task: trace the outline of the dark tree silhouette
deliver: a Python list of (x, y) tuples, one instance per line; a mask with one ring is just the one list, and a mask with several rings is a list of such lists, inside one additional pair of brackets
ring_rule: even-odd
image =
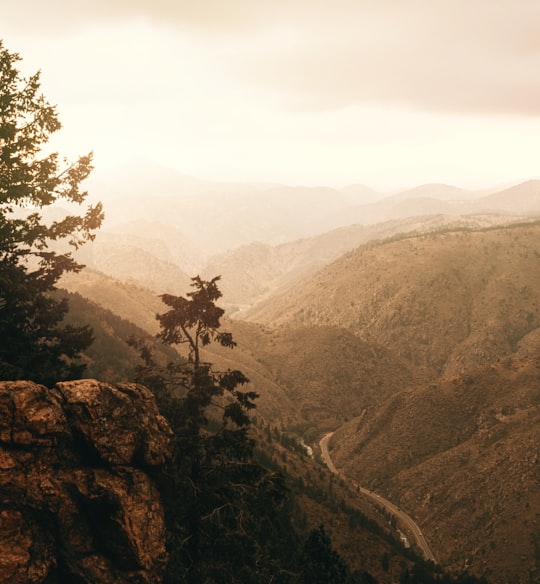
[(339, 555), (332, 549), (330, 539), (322, 525), (317, 529), (313, 530), (310, 534), (304, 546), (302, 557), (303, 570), (301, 580), (302, 584), (346, 584), (350, 582), (348, 569), (345, 563)]
[(68, 309), (67, 302), (54, 300), (49, 295), (64, 272), (78, 270), (82, 267), (75, 262), (70, 251), (56, 251), (50, 246), (54, 242), (75, 249), (93, 237), (93, 231), (99, 227), (103, 218), (101, 205), (88, 206), (81, 215), (66, 213), (55, 219), (45, 217), (43, 209), (59, 201), (72, 206), (82, 205), (88, 194), (80, 189), (81, 182), (92, 172), (91, 155), (81, 157), (74, 163), (59, 159), (58, 153), (43, 155), (42, 150), (51, 135), (61, 128), (56, 111), (40, 93), (40, 72), (28, 78), (22, 77), (16, 67), (20, 55), (8, 51), (0, 40), (0, 379), (31, 379), (49, 385), (59, 380), (72, 379), (80, 376), (83, 366), (75, 360), (93, 339), (89, 327), (62, 326), (62, 321)]
[(238, 389), (249, 381), (239, 370), (217, 372), (201, 357), (201, 349), (213, 342), (229, 348), (236, 346), (231, 334), (220, 330), (220, 321), (225, 311), (215, 303), (222, 296), (218, 286), (219, 276), (207, 282), (198, 277), (192, 278), (192, 290), (184, 297), (165, 294), (160, 297), (170, 310), (157, 316), (161, 328), (158, 338), (163, 342), (184, 350), (184, 360), (159, 367), (155, 360), (153, 351), (145, 344), (131, 341), (139, 350), (145, 364), (139, 368), (137, 380), (154, 390), (161, 410), (174, 430), (174, 457), (162, 482), (168, 529), (169, 568), (167, 582), (259, 582), (282, 569), (271, 550), (275, 541), (270, 536), (272, 521), (279, 526), (287, 491), (280, 476), (270, 472), (254, 462), (252, 452), (254, 443), (248, 433), (250, 422), (249, 412), (255, 407), (256, 392)]

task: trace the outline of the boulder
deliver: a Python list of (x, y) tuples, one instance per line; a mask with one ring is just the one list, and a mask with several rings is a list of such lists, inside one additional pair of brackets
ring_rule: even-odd
[(92, 379), (58, 383), (52, 390), (29, 381), (0, 382), (0, 582), (30, 584), (45, 582), (107, 583), (157, 583), (161, 581), (167, 561), (164, 515), (159, 492), (153, 479), (170, 456), (171, 430), (159, 412), (152, 394), (142, 385), (125, 383), (112, 386)]

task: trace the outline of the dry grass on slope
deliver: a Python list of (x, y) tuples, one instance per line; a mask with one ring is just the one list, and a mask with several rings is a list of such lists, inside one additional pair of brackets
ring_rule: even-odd
[(416, 368), (419, 378), (434, 379), (442, 374), (455, 375), (505, 356), (515, 350), (521, 338), (540, 325), (540, 223), (472, 232), (466, 231), (436, 233), (365, 246), (345, 256), (287, 293), (268, 302), (251, 314), (251, 320), (274, 326), (284, 325), (289, 326), (328, 325), (346, 328), (367, 341), (384, 346)]
[[(274, 423), (280, 420), (289, 427), (293, 423), (292, 412), (299, 412), (306, 426), (312, 426), (317, 429), (317, 435), (333, 429), (365, 409), (381, 403), (389, 396), (412, 383), (413, 377), (406, 364), (383, 347), (368, 343), (346, 330), (333, 327), (303, 327), (296, 329), (271, 329), (255, 324), (233, 321), (224, 323), (223, 328), (231, 331), (238, 345), (233, 351), (212, 347), (209, 359), (218, 365), (220, 359), (229, 359), (229, 365), (235, 363), (254, 383), (254, 389), (261, 393), (260, 404), (262, 414)], [(267, 406), (270, 398), (274, 404), (274, 410), (270, 413)], [(262, 378), (266, 380), (260, 387), (257, 383)], [(257, 372), (258, 379), (253, 376), (252, 372)]]
[[(478, 575), (485, 575), (490, 582), (533, 582), (538, 576), (535, 566), (539, 543), (537, 537), (540, 518), (539, 468), (540, 420), (540, 360), (537, 352), (534, 358), (505, 360), (461, 377), (402, 392), (389, 400), (375, 415), (367, 416), (359, 423), (349, 423), (337, 433), (333, 455), (337, 465), (362, 482), (381, 489), (411, 513), (422, 525), (441, 562), (446, 568), (461, 569), (465, 566)], [(528, 353), (530, 345), (520, 348), (520, 354)]]

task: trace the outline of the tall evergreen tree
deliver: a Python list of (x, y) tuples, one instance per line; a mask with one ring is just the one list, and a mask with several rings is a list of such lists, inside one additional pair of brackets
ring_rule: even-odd
[(170, 363), (164, 367), (157, 366), (152, 353), (144, 344), (131, 343), (138, 346), (145, 363), (139, 370), (138, 380), (154, 390), (162, 411), (171, 425), (175, 434), (174, 455), (162, 485), (168, 525), (168, 546), (170, 558), (167, 582), (257, 583), (268, 581), (283, 569), (281, 563), (276, 561), (275, 538), (271, 537), (272, 526), (278, 529), (286, 498), (286, 490), (279, 476), (268, 472), (252, 460), (253, 440), (248, 436), (249, 413), (255, 406), (256, 393), (238, 389), (249, 380), (238, 370), (218, 372), (202, 359), (201, 350), (212, 342), (231, 348), (236, 346), (231, 334), (220, 330), (220, 320), (224, 312), (215, 302), (222, 296), (218, 286), (219, 276), (207, 282), (196, 276), (192, 281), (193, 290), (184, 297), (165, 294), (160, 297), (170, 310), (157, 316), (161, 329), (158, 337), (163, 343), (186, 349), (184, 362)]
[(330, 539), (325, 530), (323, 524), (317, 529), (313, 529), (304, 545), (302, 557), (303, 568), (300, 582), (303, 584), (347, 584), (351, 582), (346, 564), (338, 554), (332, 549)]
[(55, 251), (51, 246), (52, 242), (69, 244), (71, 251), (91, 239), (103, 218), (102, 205), (89, 206), (80, 214), (67, 212), (59, 219), (46, 219), (43, 209), (59, 202), (72, 206), (82, 206), (88, 193), (81, 190), (81, 183), (92, 170), (92, 154), (80, 157), (74, 164), (59, 158), (58, 153), (42, 154), (51, 134), (62, 128), (55, 109), (40, 92), (40, 72), (25, 79), (15, 66), (20, 59), (19, 54), (8, 52), (0, 39), (0, 379), (30, 379), (49, 385), (59, 380), (73, 379), (81, 375), (83, 367), (76, 359), (93, 340), (89, 327), (62, 326), (62, 320), (68, 309), (67, 302), (54, 300), (49, 295), (64, 272), (78, 270), (83, 266), (78, 265), (69, 251)]

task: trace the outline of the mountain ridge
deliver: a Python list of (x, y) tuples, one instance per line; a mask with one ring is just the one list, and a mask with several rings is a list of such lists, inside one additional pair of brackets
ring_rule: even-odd
[(540, 287), (540, 271), (538, 267), (540, 244), (540, 222), (525, 225), (468, 232), (456, 231), (405, 237), (395, 241), (368, 244), (342, 257), (299, 285), (247, 312), (244, 319), (274, 326), (323, 325), (343, 326), (366, 339), (382, 344), (404, 358), (423, 375), (433, 378), (461, 373), (479, 360), (491, 362), (509, 353), (519, 339), (539, 325)]
[[(342, 188), (293, 186), (274, 184), (209, 181), (181, 174), (177, 171), (154, 165), (148, 169), (140, 162), (126, 167), (101, 173), (89, 180), (93, 200), (102, 200), (107, 212), (103, 229), (133, 220), (142, 219), (166, 223), (179, 229), (181, 233), (206, 255), (225, 251), (256, 240), (275, 245), (296, 239), (320, 234), (336, 228), (356, 223), (367, 224), (436, 212), (467, 214), (484, 210), (525, 213), (540, 212), (540, 200), (518, 184), (508, 189), (489, 189), (491, 199), (480, 197), (481, 191), (470, 191), (449, 185), (423, 185), (388, 195), (358, 184)], [(460, 193), (471, 199), (458, 201)]]

